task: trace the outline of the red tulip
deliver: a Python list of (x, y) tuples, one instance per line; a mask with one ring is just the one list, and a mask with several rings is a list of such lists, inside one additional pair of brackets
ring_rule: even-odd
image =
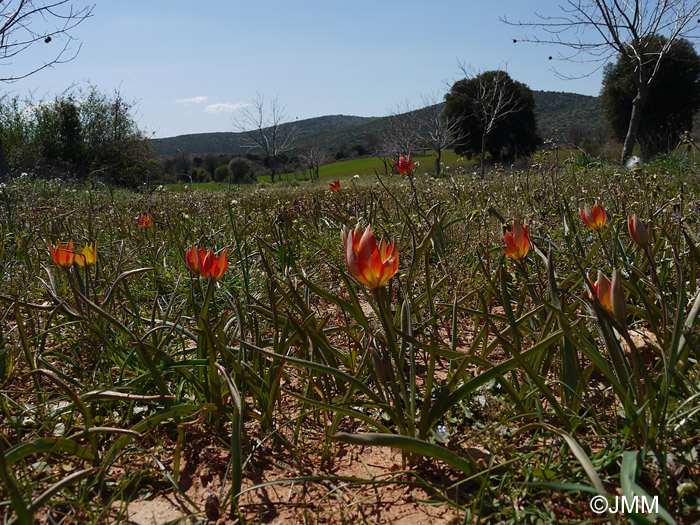
[(585, 206), (583, 210), (579, 209), (579, 213), (584, 223), (590, 228), (595, 231), (601, 230), (605, 225), (607, 216), (605, 210), (596, 202), (591, 210), (588, 206)]
[(227, 256), (227, 250), (224, 250), (219, 257), (214, 256), (213, 248), (206, 254), (204, 248), (197, 249), (194, 245), (187, 250), (185, 258), (191, 272), (196, 275), (200, 275), (206, 278), (211, 278), (216, 282), (225, 274), (228, 265)]
[[(611, 281), (605, 276), (603, 272), (599, 270), (597, 274), (597, 279), (595, 283), (591, 283), (596, 297), (604, 308), (610, 312), (612, 312), (611, 294)], [(591, 295), (591, 299), (593, 299), (594, 295)]]
[(147, 229), (152, 226), (152, 217), (149, 215), (142, 215), (139, 220), (139, 223), (142, 228)]
[(414, 164), (411, 158), (410, 152), (406, 158), (400, 155), (398, 163), (394, 162), (394, 165), (397, 170), (399, 174), (404, 175), (411, 177), (413, 174), (414, 168)]
[(71, 267), (75, 260), (75, 251), (73, 242), (71, 240), (68, 245), (64, 246), (60, 242), (54, 247), (50, 246), (51, 255), (56, 264), (64, 268), (67, 268)]
[(649, 244), (649, 237), (647, 229), (642, 221), (638, 217), (634, 212), (631, 217), (628, 218), (628, 226), (629, 232), (633, 240), (641, 247), (646, 248)]
[(348, 230), (345, 226), (342, 231), (342, 239), (346, 249), (346, 261), (350, 274), (362, 284), (373, 290), (379, 289), (387, 283), (397, 272), (399, 263), (399, 257), (396, 242), (386, 243), (383, 239), (378, 247), (370, 225), (363, 231), (358, 227), (353, 230)]
[(503, 236), (503, 240), (505, 244), (506, 248), (500, 247), (508, 256), (517, 260), (523, 260), (528, 254), (530, 247), (530, 240), (527, 225), (521, 226), (515, 219), (512, 224), (512, 231), (506, 231)]
[(336, 180), (336, 181), (329, 183), (329, 184), (331, 191), (336, 192), (340, 190), (340, 184), (339, 180)]

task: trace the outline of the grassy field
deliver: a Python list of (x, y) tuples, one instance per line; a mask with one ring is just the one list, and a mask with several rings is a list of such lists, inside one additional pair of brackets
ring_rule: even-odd
[[(681, 158), (665, 159), (636, 171), (577, 161), (559, 163), (546, 151), (526, 171), (497, 170), (482, 179), (455, 171), (450, 178), (374, 176), (370, 158), (329, 165), (321, 183), (248, 187), (245, 191), (173, 191), (131, 192), (21, 178), (0, 185), (0, 511), (4, 523), (597, 523), (615, 518), (624, 523), (695, 523), (700, 517), (698, 450), (700, 443), (700, 182), (697, 163)], [(646, 502), (638, 516), (605, 514), (603, 507), (622, 497)], [(332, 194), (326, 181), (356, 174), (361, 178)]]
[[(385, 167), (382, 159), (375, 157), (364, 157), (333, 162), (321, 166), (319, 173), (321, 180), (345, 180), (353, 178), (355, 174), (374, 177), (376, 173), (385, 175)], [(452, 150), (445, 150), (441, 158), (443, 175), (461, 175), (474, 173), (478, 171), (479, 161), (477, 157), (467, 159), (458, 155)], [(429, 150), (424, 154), (420, 151), (413, 155), (413, 160), (417, 163), (416, 174), (434, 174), (436, 170), (436, 153)], [(278, 175), (276, 182), (298, 182), (308, 180), (308, 173), (297, 173), (291, 172)], [(195, 183), (194, 187), (199, 189), (214, 190), (224, 190), (229, 189), (229, 183)], [(577, 150), (564, 149), (560, 151), (561, 159), (580, 157), (581, 152)], [(165, 184), (168, 189), (174, 191), (181, 191), (186, 184)], [(270, 182), (270, 175), (258, 175), (257, 182)], [(239, 188), (236, 184), (232, 188)], [(244, 190), (245, 185), (239, 187)]]
[[(361, 158), (335, 162), (322, 166), (320, 170), (320, 175), (322, 178), (335, 179), (341, 179), (353, 177), (356, 173), (362, 176), (374, 176), (375, 172), (380, 174), (384, 174), (385, 170), (384, 164), (380, 158), (373, 157), (371, 158)], [(443, 168), (449, 168), (448, 172), (454, 172), (459, 168), (465, 168), (474, 164), (471, 162), (463, 160), (458, 161), (459, 156), (450, 150), (443, 153)], [(426, 171), (435, 172), (435, 164), (436, 156), (434, 152), (428, 152), (428, 155), (414, 154), (412, 159), (419, 164), (417, 171), (419, 173), (425, 173)]]
[[(319, 172), (321, 179), (336, 180), (350, 179), (356, 174), (363, 176), (370, 176), (374, 177), (375, 173), (384, 174), (385, 170), (384, 164), (380, 158), (374, 157), (359, 158), (339, 161), (323, 165)], [(451, 150), (443, 152), (442, 156), (443, 170), (447, 173), (454, 173), (463, 172), (468, 169), (473, 171), (477, 163), (476, 159), (466, 160), (460, 157)], [(435, 172), (435, 166), (436, 156), (434, 152), (427, 152), (427, 155), (414, 154), (413, 158), (418, 164), (417, 173)], [(287, 182), (302, 181), (309, 178), (307, 173), (281, 173), (277, 178), (277, 182)], [(194, 183), (194, 188), (209, 190), (224, 190), (229, 189), (229, 183)], [(166, 184), (165, 187), (172, 191), (181, 191), (187, 184)], [(270, 175), (261, 175), (257, 177), (259, 182), (270, 182)], [(232, 188), (239, 188), (236, 184)], [(245, 184), (239, 187), (245, 188)]]

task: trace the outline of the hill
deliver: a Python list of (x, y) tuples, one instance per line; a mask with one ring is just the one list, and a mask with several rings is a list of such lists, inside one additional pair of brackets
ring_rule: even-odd
[(578, 141), (581, 137), (596, 136), (602, 133), (607, 134), (607, 125), (600, 104), (599, 97), (589, 96), (571, 93), (561, 92), (533, 91), (535, 102), (535, 114), (540, 135), (544, 138), (552, 136), (555, 129), (566, 141)]
[[(151, 143), (159, 155), (163, 156), (174, 155), (183, 152), (193, 154), (221, 153), (228, 154), (238, 154), (250, 151), (244, 132), (217, 132), (215, 133), (207, 133), (191, 134), (159, 139), (151, 139)], [(302, 142), (310, 136), (320, 136), (318, 137), (341, 135), (348, 129), (352, 129), (378, 119), (373, 117), (363, 117), (340, 115), (333, 115), (295, 121), (282, 125), (282, 131), (295, 128), (296, 142)]]
[[(559, 92), (533, 91), (536, 103), (535, 113), (541, 137), (550, 137), (554, 128), (564, 140), (574, 141), (604, 132), (605, 124), (598, 97)], [(364, 117), (340, 115), (331, 115), (296, 121), (284, 125), (282, 130), (294, 127), (296, 136), (294, 148), (301, 149), (306, 144), (313, 141), (323, 146), (332, 152), (366, 142), (371, 135), (379, 135), (390, 126), (388, 117)], [(228, 132), (193, 134), (150, 140), (158, 155), (164, 156), (175, 155), (181, 152), (192, 154), (205, 154), (209, 153), (238, 154), (250, 151), (244, 133)], [(424, 110), (416, 110), (417, 116)]]

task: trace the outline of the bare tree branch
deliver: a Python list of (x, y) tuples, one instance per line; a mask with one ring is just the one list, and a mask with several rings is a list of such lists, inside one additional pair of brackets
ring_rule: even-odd
[[(70, 35), (73, 29), (92, 15), (94, 3), (75, 8), (72, 0), (0, 0), (0, 66), (3, 71), (0, 75), (0, 82), (8, 83), (25, 78), (44, 69), (73, 60), (80, 50), (80, 45), (75, 49), (70, 46), (76, 40)], [(15, 69), (15, 57), (37, 46), (47, 49), (47, 58), (35, 66), (21, 65), (19, 70)], [(6, 177), (9, 171), (0, 135), (0, 178)]]
[(268, 159), (271, 172), (271, 183), (275, 182), (277, 163), (281, 154), (290, 149), (295, 133), (295, 125), (286, 122), (287, 116), (284, 107), (280, 105), (278, 99), (274, 98), (267, 102), (262, 94), (258, 94), (256, 100), (242, 109), (234, 119), (234, 125), (238, 131), (243, 132), (247, 140), (247, 145), (250, 150), (259, 148), (264, 152)]
[(408, 155), (412, 150), (416, 148), (419, 142), (418, 124), (415, 110), (407, 102), (402, 105), (396, 105), (390, 112), (388, 119), (388, 128), (382, 135), (382, 141), (385, 154), (389, 157), (396, 159), (401, 155)]
[(441, 168), (441, 157), (443, 151), (455, 145), (459, 137), (457, 133), (461, 118), (453, 118), (444, 114), (444, 110), (443, 97), (437, 93), (432, 93), (427, 95), (421, 95), (422, 102), (424, 106), (418, 124), (418, 131), (420, 140), (428, 147), (436, 152), (436, 174), (440, 176)]
[[(570, 50), (570, 54), (559, 54), (559, 59), (595, 64), (594, 72), (618, 54), (628, 60), (633, 66), (637, 95), (634, 100), (627, 134), (621, 156), (623, 162), (631, 155), (636, 139), (642, 112), (648, 95), (649, 87), (657, 76), (660, 64), (675, 42), (682, 38), (690, 38), (700, 25), (700, 2), (690, 2), (686, 0), (568, 0), (560, 6), (561, 13), (557, 15), (546, 15), (536, 14), (537, 20), (530, 22), (512, 22), (503, 17), (502, 22), (523, 27), (531, 27), (544, 31), (546, 36), (525, 37), (522, 41), (540, 44), (554, 44)], [(652, 51), (648, 49), (654, 35), (662, 35), (667, 39), (661, 51)]]
[(306, 164), (311, 174), (311, 179), (319, 180), (319, 174), (320, 166), (326, 162), (329, 157), (329, 153), (327, 149), (322, 146), (316, 141), (312, 141), (302, 149), (299, 156)]
[[(44, 0), (2, 0), (0, 4), (0, 64), (4, 71), (0, 76), (1, 82), (12, 82), (29, 76), (46, 68), (73, 60), (80, 50), (80, 46), (74, 47), (75, 40), (71, 33), (74, 28), (92, 15), (94, 4), (75, 7), (75, 2), (70, 0), (59, 0), (51, 2)], [(35, 46), (46, 46), (48, 58), (42, 60), (40, 64), (28, 67), (22, 64), (20, 71), (12, 71), (15, 65), (14, 58)]]

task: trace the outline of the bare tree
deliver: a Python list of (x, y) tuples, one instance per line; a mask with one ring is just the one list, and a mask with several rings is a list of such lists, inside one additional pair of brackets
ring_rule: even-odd
[[(558, 45), (569, 49), (570, 53), (558, 57), (562, 59), (593, 63), (596, 71), (617, 54), (622, 55), (633, 67), (633, 77), (637, 93), (633, 100), (630, 120), (621, 155), (623, 163), (631, 154), (636, 141), (643, 109), (648, 97), (649, 88), (658, 74), (660, 64), (678, 39), (687, 37), (700, 26), (700, 2), (689, 2), (685, 0), (567, 0), (560, 8), (560, 14), (553, 16), (537, 15), (538, 21), (510, 23), (505, 17), (502, 21), (514, 25), (533, 27), (544, 30), (546, 37), (526, 37), (523, 41)], [(667, 38), (661, 49), (654, 49), (654, 35), (662, 35)]]
[(441, 171), (441, 157), (443, 151), (455, 145), (458, 139), (458, 131), (459, 117), (452, 117), (445, 114), (441, 96), (436, 93), (421, 96), (422, 102), (425, 107), (421, 112), (421, 116), (419, 120), (418, 132), (420, 140), (428, 147), (436, 152), (436, 174), (439, 175)]
[(245, 134), (248, 148), (253, 149), (260, 148), (267, 157), (271, 174), (271, 183), (275, 182), (276, 169), (280, 155), (289, 149), (294, 138), (295, 126), (289, 123), (285, 123), (287, 116), (284, 107), (280, 105), (278, 98), (273, 98), (267, 103), (263, 95), (258, 94), (256, 100), (249, 105), (241, 109), (237, 117), (234, 117), (234, 124), (237, 129)]
[(365, 137), (365, 145), (368, 151), (374, 156), (378, 157), (383, 162), (384, 168), (384, 174), (388, 176), (391, 167), (393, 166), (393, 153), (388, 152), (394, 148), (388, 148), (385, 142), (385, 133), (381, 132), (369, 132)]
[(328, 149), (323, 147), (318, 142), (313, 141), (301, 149), (300, 157), (306, 164), (311, 174), (312, 181), (313, 179), (319, 180), (319, 174), (320, 166), (326, 162), (328, 158)]
[[(8, 83), (27, 77), (39, 71), (57, 64), (68, 62), (75, 58), (80, 48), (71, 47), (75, 40), (71, 35), (71, 30), (93, 14), (94, 3), (75, 7), (76, 2), (68, 0), (0, 0), (0, 65), (2, 69), (0, 81)], [(24, 63), (15, 68), (15, 60), (19, 55), (38, 44), (47, 50), (44, 58), (34, 65)], [(5, 177), (9, 171), (3, 149), (0, 128), (0, 177)]]
[(485, 158), (487, 139), (494, 129), (496, 125), (510, 115), (524, 109), (522, 101), (513, 87), (513, 81), (507, 73), (499, 70), (476, 74), (466, 64), (460, 63), (459, 66), (465, 76), (463, 90), (455, 89), (456, 83), (450, 96), (462, 97), (471, 114), (462, 114), (464, 119), (474, 118), (479, 124), (481, 160), (480, 174), (483, 179), (485, 172)]
[(388, 118), (388, 128), (383, 132), (382, 137), (383, 150), (387, 156), (396, 159), (401, 155), (407, 155), (419, 144), (420, 140), (418, 129), (418, 124), (416, 112), (412, 110), (409, 104), (405, 103), (404, 105), (398, 105), (390, 111)]
[(582, 144), (585, 137), (586, 137), (587, 131), (586, 129), (580, 121), (575, 121), (569, 125), (565, 135), (567, 142), (577, 148), (581, 149)]

